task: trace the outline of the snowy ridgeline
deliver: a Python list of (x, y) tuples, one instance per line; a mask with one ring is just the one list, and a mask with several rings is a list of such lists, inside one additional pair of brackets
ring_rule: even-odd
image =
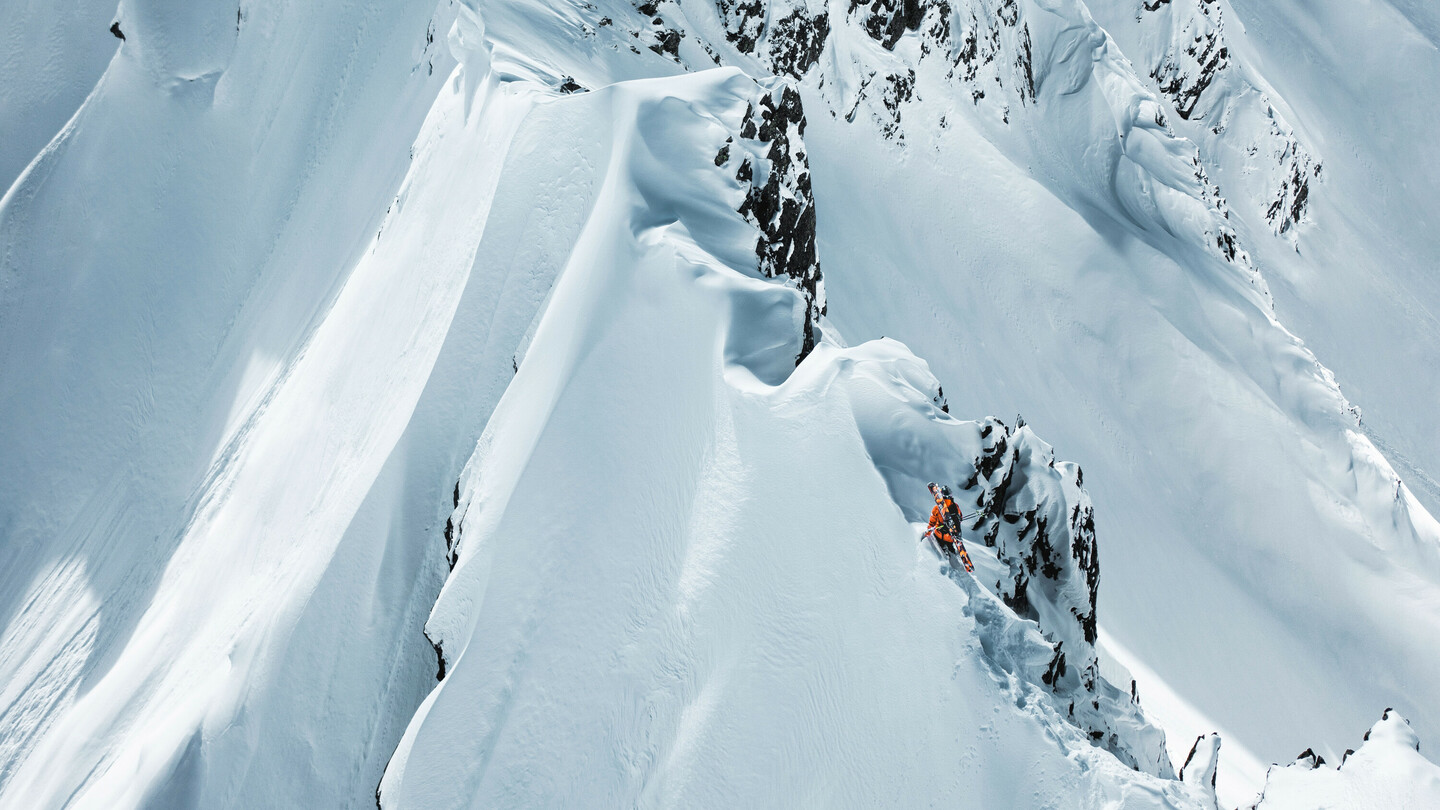
[[(952, 418), (929, 364), (894, 339), (848, 346), (828, 317), (802, 95), (835, 124), (872, 123), (883, 148), (914, 149), (915, 133), (975, 127), (1073, 207), (1099, 211), (1213, 286), (1187, 290), (1239, 319), (1175, 318), (1254, 363), (1235, 378), (1270, 397), (1264, 408), (1314, 421), (1299, 442), (1331, 449), (1343, 399), (1317, 363), (1276, 323), (1206, 160), (1254, 141), (1262, 164), (1235, 210), (1294, 239), (1315, 169), (1279, 115), (1260, 110), (1254, 77), (1227, 68), (1217, 4), (1144, 3), (1139, 74), (1079, 2), (674, 3), (537, 4), (499, 0), (413, 13), (375, 8), (364, 26), (297, 6), (302, 25), (263, 4), (169, 16), (156, 2), (122, 7), (125, 43), (103, 89), (6, 198), (5, 337), (45, 347), (16, 408), (32, 420), (52, 388), (68, 419), (3, 436), (16, 456), (64, 459), (0, 479), (14, 502), (1, 605), (0, 804), (24, 807), (613, 805), (694, 806), (1214, 807), (1219, 737), (1200, 737), (1179, 774), (1135, 692), (1098, 676), (1096, 518), (1081, 475), (1026, 426)], [(1340, 794), (1382, 805), (1432, 805), (1437, 770), (1390, 712), (1338, 771), (1311, 758), (1270, 772), (1261, 808), (1311, 807)], [(1328, 463), (1386, 520), (1424, 541), (1428, 518), (1360, 438)], [(976, 577), (949, 569), (917, 542), (932, 480), (951, 484), (965, 509)], [(149, 188), (157, 214), (116, 191), (101, 212), (85, 210), (94, 166), (118, 166), (117, 188)], [(158, 122), (177, 140), (151, 148), (115, 135)], [(61, 226), (103, 214), (104, 251)], [(345, 30), (344, 44), (312, 53), (295, 32)], [(1198, 679), (1230, 688), (1233, 662), (1199, 662)], [(1185, 140), (1217, 116), (1245, 138)], [(385, 44), (368, 72), (351, 68), (376, 30)], [(1329, 685), (1351, 681), (1345, 670), (1295, 676)], [(199, 210), (193, 240), (167, 226)], [(85, 274), (99, 253), (127, 272)], [(830, 182), (843, 177), (850, 154), (831, 154)], [(1092, 369), (1049, 359), (1051, 377)], [(70, 395), (77, 379), (99, 392), (92, 401)]]
[[(449, 576), (426, 626), (441, 681), (413, 718), (377, 793), (382, 808), (553, 801), (585, 795), (606, 804), (778, 804), (798, 796), (854, 802), (943, 799), (961, 806), (992, 806), (1014, 792), (1013, 756), (1059, 778), (1036, 801), (1091, 805), (1108, 796), (1155, 807), (1204, 805), (1209, 787), (1178, 783), (1160, 733), (1131, 696), (1098, 677), (1094, 604), (1099, 576), (1092, 511), (1076, 466), (1063, 463), (1027, 428), (955, 420), (926, 364), (893, 340), (847, 348), (816, 322), (819, 279), (803, 213), (810, 208), (798, 96), (727, 71), (658, 82), (620, 84), (550, 104), (560, 132), (605, 131), (611, 140), (605, 184), (461, 479), (446, 532)], [(928, 504), (927, 480), (949, 482), (980, 511), (967, 533), (979, 562), (979, 581), (943, 566), (917, 538)]]
[[(1026, 162), (1072, 205), (1095, 206), (1129, 225), (1139, 236), (1202, 264), (1220, 261), (1223, 273), (1258, 301), (1268, 302), (1269, 290), (1240, 242), (1228, 203), (1206, 168), (1222, 163), (1202, 161), (1200, 119), (1222, 119), (1242, 133), (1206, 150), (1237, 150), (1246, 169), (1230, 173), (1245, 201), (1244, 217), (1284, 232), (1304, 219), (1313, 161), (1247, 74), (1216, 56), (1188, 53), (1193, 28), (1219, 15), (1213, 0), (1184, 0), (1175, 12), (1168, 1), (1148, 10), (1141, 33), (1143, 57), (1156, 63), (1149, 75), (1140, 74), (1079, 0), (1039, 3), (1016, 0), (876, 0), (822, 4), (783, 0), (692, 5), (674, 0), (611, 1), (589, 6), (579, 42), (566, 41), (576, 26), (572, 8), (538, 12), (522, 0), (500, 0), (485, 9), (500, 39), (524, 47), (519, 74), (564, 89), (585, 89), (634, 74), (630, 56), (689, 70), (733, 64), (757, 75), (772, 73), (808, 83), (828, 116), (872, 121), (884, 138), (903, 145), (909, 137), (923, 142), (964, 118), (978, 126), (1014, 160)], [(1219, 23), (1201, 32), (1216, 41), (1205, 48), (1221, 52)], [(1170, 125), (1170, 114), (1178, 114), (1182, 129)]]

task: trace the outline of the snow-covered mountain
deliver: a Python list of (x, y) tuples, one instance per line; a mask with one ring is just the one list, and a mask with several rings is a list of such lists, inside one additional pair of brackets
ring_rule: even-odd
[[(364, 3), (101, 1), (0, 9), (7, 57), (0, 62), (0, 210), (0, 808), (648, 806), (1423, 807), (1439, 803), (1440, 672), (1440, 427), (1440, 303), (1436, 131), (1440, 18), (1421, 3), (1266, 0), (377, 0)], [(922, 542), (931, 480), (955, 489), (973, 576)]]

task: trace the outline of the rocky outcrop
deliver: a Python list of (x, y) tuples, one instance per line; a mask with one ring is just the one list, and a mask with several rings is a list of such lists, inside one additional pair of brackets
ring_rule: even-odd
[(961, 485), (977, 512), (967, 529), (974, 532), (1007, 568), (1007, 576), (995, 582), (995, 592), (1020, 616), (1037, 620), (1058, 641), (1053, 685), (1073, 684), (1092, 692), (1098, 679), (1096, 607), (1099, 579), (1099, 565), (1092, 505), (1081, 487), (1082, 473), (1076, 464), (1055, 464), (1053, 451), (1023, 425), (1012, 429), (991, 416), (981, 427), (982, 451), (974, 461), (974, 474)]
[(716, 5), (729, 43), (742, 53), (759, 57), (771, 67), (777, 76), (802, 77), (818, 62), (830, 33), (829, 16), (824, 12), (812, 15), (803, 4), (767, 3), (762, 0), (717, 0)]
[[(805, 118), (799, 93), (787, 82), (775, 82), (748, 106), (738, 135), (745, 146), (735, 176), (748, 190), (738, 212), (759, 231), (756, 246), (758, 272), (767, 278), (787, 278), (803, 296), (806, 307), (802, 348), (796, 359), (797, 365), (816, 346), (816, 325), (825, 311), (825, 293), (816, 247), (816, 221), (814, 197), (803, 141)], [(716, 157), (716, 164), (722, 166), (730, 161), (731, 140)]]
[(869, 0), (850, 0), (848, 14), (857, 21), (866, 34), (887, 50), (892, 50), (906, 31), (913, 31), (919, 28), (923, 12), (920, 0)]
[(1312, 183), (1321, 177), (1321, 166), (1245, 68), (1233, 63), (1226, 41), (1222, 6), (1219, 0), (1155, 0), (1143, 4), (1135, 19), (1145, 33), (1142, 42), (1151, 43), (1148, 52), (1131, 55), (1149, 65), (1149, 74), (1158, 92), (1183, 121), (1204, 126), (1193, 134), (1203, 144), (1207, 137), (1224, 137), (1242, 151), (1247, 163), (1246, 171), (1263, 176), (1264, 190), (1254, 198), (1259, 212), (1275, 234), (1293, 236), (1292, 230), (1305, 221)]
[(809, 15), (801, 9), (796, 9), (786, 16), (780, 18), (771, 26), (766, 46), (771, 65), (777, 75), (797, 77), (805, 75), (819, 60), (830, 32), (829, 17), (825, 14)]
[(1440, 767), (1420, 754), (1420, 740), (1407, 720), (1391, 708), (1386, 708), (1379, 721), (1366, 732), (1358, 750), (1347, 750), (1339, 763), (1333, 766), (1311, 749), (1307, 749), (1288, 765), (1273, 764), (1267, 772), (1263, 791), (1251, 810), (1284, 810), (1301, 807), (1359, 806), (1376, 807), (1440, 807)]
[(1266, 144), (1271, 152), (1272, 177), (1279, 178), (1278, 182), (1272, 181), (1274, 192), (1265, 210), (1265, 218), (1276, 234), (1285, 235), (1306, 219), (1312, 182), (1321, 179), (1322, 166), (1299, 141), (1295, 134), (1272, 107), (1267, 107), (1267, 116), (1270, 122), (1269, 138)]
[(1214, 732), (1197, 737), (1180, 771), (1181, 781), (1195, 788), (1197, 792), (1208, 799), (1210, 807), (1218, 810), (1219, 804), (1215, 792), (1221, 737)]
[[(1181, 118), (1188, 120), (1197, 114), (1196, 108), (1206, 90), (1229, 64), (1229, 52), (1223, 41), (1219, 0), (1181, 0), (1189, 3), (1190, 14), (1178, 16), (1174, 33), (1157, 64), (1151, 68), (1149, 75), (1156, 81), (1160, 91), (1171, 103)], [(1167, 0), (1161, 3), (1145, 3), (1144, 10), (1154, 13), (1162, 8), (1172, 14), (1174, 6)]]
[[(1066, 709), (1067, 719), (1098, 746), (1106, 749), (1132, 768), (1174, 779), (1162, 732), (1145, 718), (1134, 692), (1124, 692), (1100, 677), (1097, 651), (1096, 603), (1100, 573), (1093, 507), (1083, 488), (1083, 471), (1075, 464), (1055, 461), (1054, 449), (1037, 437), (1020, 419), (1013, 428), (992, 417), (978, 424), (980, 447), (971, 464), (972, 473), (956, 489), (957, 504), (974, 515), (965, 522), (963, 538), (993, 550), (997, 569), (980, 563), (976, 576), (993, 577), (993, 593), (1020, 618), (1035, 621), (1049, 649), (1043, 665), (1015, 666), (1010, 672), (1028, 677), (1051, 691)], [(982, 634), (999, 631), (1004, 622), (983, 618), (978, 612)], [(952, 577), (967, 589), (975, 581), (967, 574), (952, 571)]]

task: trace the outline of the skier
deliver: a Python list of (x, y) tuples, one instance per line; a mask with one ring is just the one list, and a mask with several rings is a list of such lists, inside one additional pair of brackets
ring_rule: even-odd
[(954, 540), (946, 517), (947, 507), (946, 500), (941, 493), (938, 485), (932, 482), (927, 485), (936, 502), (929, 519), (926, 537), (934, 536), (942, 551), (953, 554)]
[(973, 565), (958, 535), (960, 514), (948, 489), (940, 487), (932, 482), (927, 485), (937, 503), (932, 510), (925, 537), (929, 537), (933, 535), (941, 551), (950, 557), (959, 557), (967, 571), (973, 571)]

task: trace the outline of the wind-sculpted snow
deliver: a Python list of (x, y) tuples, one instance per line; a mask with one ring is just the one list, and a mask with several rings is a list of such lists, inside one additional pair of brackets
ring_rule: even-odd
[[(930, 509), (925, 484), (933, 480), (950, 484), (967, 516), (963, 533), (978, 568), (974, 577), (956, 570), (949, 575), (969, 593), (989, 661), (1006, 672), (1053, 693), (1068, 722), (1130, 767), (1168, 779), (1176, 778), (1162, 732), (1147, 720), (1133, 694), (1119, 690), (1100, 676), (1097, 650), (1096, 605), (1100, 573), (1092, 507), (1077, 465), (1056, 461), (1053, 448), (1037, 438), (1027, 425), (1010, 428), (992, 417), (980, 422), (961, 422), (944, 416), (933, 404), (943, 397), (927, 370), (890, 366), (856, 371), (848, 388), (865, 445), (898, 505), (912, 518), (923, 519)], [(1045, 639), (1018, 654), (1000, 642), (1020, 620), (1034, 621)], [(902, 393), (885, 390), (898, 377), (910, 386), (907, 403), (913, 410), (893, 410), (874, 406)], [(933, 391), (925, 406), (916, 391)], [(975, 583), (994, 583), (988, 592)]]
[(1288, 236), (1294, 245), (1296, 227), (1306, 220), (1312, 185), (1318, 186), (1322, 166), (1276, 106), (1276, 96), (1249, 65), (1233, 59), (1227, 39), (1223, 6), (1218, 0), (1167, 0), (1145, 3), (1131, 16), (1118, 4), (1098, 4), (1097, 13), (1131, 58), (1147, 68), (1156, 89), (1179, 119), (1177, 129), (1199, 146), (1203, 162), (1257, 222), (1263, 221), (1271, 232)]
[(117, 0), (83, 0), (58, 6), (50, 4), (11, 4), (6, 7), (0, 32), (0, 124), (0, 195), (9, 188), (31, 160), (60, 132), (89, 94), (120, 43), (108, 30)]
[[(31, 808), (481, 806), (1245, 806), (1319, 806), (1327, 798), (1432, 804), (1433, 768), (1391, 711), (1356, 754), (1339, 753), (1386, 706), (1396, 706), (1427, 739), (1440, 729), (1440, 527), (1434, 520), (1440, 352), (1436, 170), (1430, 143), (1440, 60), (1415, 5), (1184, 0), (487, 0), (199, 4), (127, 0), (46, 13), (8, 8), (0, 73), (0, 565), (0, 805)], [(951, 569), (919, 542), (929, 479), (949, 483), (965, 506), (976, 578)], [(964, 418), (1023, 412), (1031, 426)]]
[[(934, 402), (937, 385), (921, 362), (890, 340), (847, 349), (826, 338), (795, 368), (808, 307), (802, 290), (757, 277), (750, 255), (754, 231), (740, 212), (712, 204), (744, 193), (715, 150), (731, 143), (763, 90), (734, 70), (677, 79), (623, 83), (551, 103), (574, 127), (609, 132), (609, 171), (516, 375), (485, 429), (456, 490), (454, 565), (425, 630), (444, 658), (444, 676), (413, 719), (376, 794), (382, 808), (553, 803), (742, 806), (940, 802), (965, 807), (1020, 806), (1194, 806), (1197, 796), (1172, 777), (1158, 732), (1113, 686), (1055, 674), (1058, 643), (1036, 623), (1025, 620), (969, 578), (947, 578), (892, 498), (895, 485), (937, 467), (961, 471), (982, 451), (981, 426), (947, 417)], [(1051, 506), (1042, 474), (1029, 454), (1014, 474), (1016, 494)], [(1171, 779), (1139, 774), (1120, 758), (1142, 739), (1160, 745), (1144, 765)], [(1024, 760), (1035, 791), (1016, 796), (1012, 762)], [(1110, 712), (1108, 741), (1075, 716), (1097, 717)], [(910, 448), (909, 460), (885, 448)]]
[[(476, 97), (412, 70), (421, 49), (390, 45), (395, 31), (412, 31), (422, 43), (428, 19), (370, 9), (368, 22), (387, 33), (351, 32), (339, 54), (364, 53), (367, 69), (349, 73), (330, 40), (292, 36), (325, 18), (324, 9), (252, 5), (249, 22), (275, 39), (240, 38), (223, 74), (198, 95), (182, 75), (157, 76), (138, 23), (79, 118), (6, 195), (0, 220), (5, 245), (4, 348), (3, 522), (0, 604), (0, 803), (8, 807), (365, 806), (404, 721), (423, 695), (431, 663), (412, 641), (439, 585), (420, 528), (444, 515), (435, 493), (460, 469), (455, 446), (472, 442), (510, 370), (508, 355), (544, 296), (524, 275), (544, 275), (543, 254), (507, 242), (502, 253), (483, 239), (491, 197), (563, 211), (581, 201), (572, 185), (557, 199), (553, 177), (516, 189), (500, 175), (524, 96), (492, 97), (484, 116), (465, 114)], [(503, 289), (477, 269), (481, 290), (465, 295), (477, 255), (498, 266), (515, 253), (528, 260)], [(27, 368), (23, 352), (37, 344), (67, 360)], [(486, 351), (485, 338), (509, 335), (502, 354)], [(90, 380), (82, 397), (72, 393), (76, 376)]]

